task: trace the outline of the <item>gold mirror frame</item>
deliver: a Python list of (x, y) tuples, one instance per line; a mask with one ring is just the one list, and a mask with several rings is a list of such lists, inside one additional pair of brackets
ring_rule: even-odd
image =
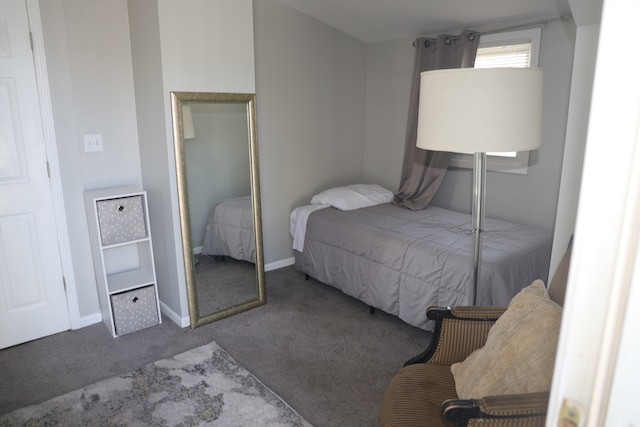
[[(266, 299), (262, 234), (258, 155), (256, 111), (256, 94), (191, 92), (171, 92), (171, 95), (174, 145), (176, 165), (177, 184), (185, 274), (191, 327), (195, 328), (250, 309), (265, 304)], [(251, 192), (252, 210), (254, 227), (256, 252), (256, 280), (258, 288), (258, 299), (249, 301), (223, 310), (201, 316), (198, 305), (191, 232), (185, 154), (185, 146), (183, 124), (183, 106), (185, 102), (194, 103), (245, 103), (247, 108)]]

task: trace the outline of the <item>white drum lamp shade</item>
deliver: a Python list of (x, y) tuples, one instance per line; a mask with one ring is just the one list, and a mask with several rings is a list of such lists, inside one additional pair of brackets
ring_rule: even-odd
[(428, 71), (421, 73), (421, 79), (418, 126), (417, 131), (417, 146), (423, 149), (464, 153), (525, 151), (539, 148), (541, 141), (542, 97), (543, 71), (538, 68), (465, 68)]

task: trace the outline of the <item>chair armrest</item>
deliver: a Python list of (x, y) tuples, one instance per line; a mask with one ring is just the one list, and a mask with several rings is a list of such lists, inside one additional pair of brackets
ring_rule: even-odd
[(426, 317), (436, 322), (432, 340), (428, 348), (421, 354), (405, 362), (404, 366), (416, 363), (434, 363), (448, 365), (464, 360), (471, 352), (483, 346), (490, 328), (506, 309), (506, 307), (489, 307), (466, 306), (462, 307), (431, 307), (427, 309)]
[(494, 396), (485, 397), (481, 399), (461, 400), (446, 400), (442, 406), (442, 411), (446, 419), (453, 422), (456, 427), (471, 425), (475, 425), (474, 419), (482, 419), (482, 426), (506, 426), (510, 425), (525, 426), (544, 426), (549, 398), (549, 392), (540, 392), (514, 395)]

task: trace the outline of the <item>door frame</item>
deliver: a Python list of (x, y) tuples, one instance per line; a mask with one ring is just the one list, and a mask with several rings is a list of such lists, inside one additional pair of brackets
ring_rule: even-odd
[(44, 41), (39, 4), (38, 0), (25, 0), (30, 30), (32, 35), (34, 64), (39, 96), (39, 104), (42, 123), (45, 148), (49, 169), (51, 193), (53, 204), (60, 259), (65, 285), (66, 297), (71, 329), (78, 329), (84, 326), (81, 321), (77, 296), (77, 292), (71, 252), (71, 248), (66, 218), (66, 213), (63, 194), (52, 107), (44, 46)]
[[(638, 312), (634, 308), (640, 305), (640, 225), (640, 84), (637, 77), (640, 57), (628, 53), (629, 45), (623, 41), (633, 40), (640, 3), (623, 0), (577, 0), (573, 6), (594, 9), (598, 14), (602, 7), (597, 49), (584, 162), (572, 255), (546, 426), (556, 426), (562, 420), (577, 420), (574, 424), (585, 427), (608, 425), (637, 425), (638, 410), (632, 403), (640, 371), (636, 363), (639, 347), (636, 339), (628, 339), (637, 329)], [(625, 65), (620, 67), (620, 58), (625, 58)], [(606, 209), (595, 208), (604, 205)]]

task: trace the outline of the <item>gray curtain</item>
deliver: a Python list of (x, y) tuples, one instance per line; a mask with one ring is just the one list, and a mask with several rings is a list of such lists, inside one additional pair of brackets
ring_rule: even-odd
[(426, 208), (436, 193), (445, 175), (449, 161), (450, 153), (423, 150), (416, 147), (419, 94), (420, 90), (420, 73), (424, 71), (440, 69), (473, 67), (480, 36), (470, 31), (464, 31), (460, 36), (441, 35), (436, 39), (418, 38), (415, 43), (416, 51), (405, 145), (405, 150), (401, 178), (398, 193), (394, 195), (393, 204), (413, 210), (420, 210)]

